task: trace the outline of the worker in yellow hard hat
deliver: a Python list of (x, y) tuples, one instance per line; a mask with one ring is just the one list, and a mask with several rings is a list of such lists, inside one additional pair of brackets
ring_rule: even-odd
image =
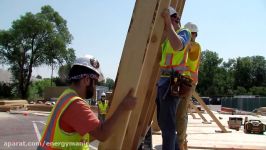
[(102, 141), (106, 140), (110, 136), (114, 126), (114, 123), (117, 121), (121, 114), (134, 108), (136, 104), (136, 98), (132, 96), (133, 91), (131, 89), (121, 103), (110, 118), (103, 122), (99, 121), (84, 99), (88, 99), (92, 97), (96, 86), (96, 82), (103, 80), (103, 76), (101, 71), (99, 62), (92, 56), (86, 55), (83, 57), (77, 58), (74, 64), (71, 68), (69, 74), (69, 80), (71, 83), (70, 87), (64, 91), (58, 99), (48, 119), (41, 138), (40, 143), (37, 149), (39, 150), (54, 149), (88, 149), (88, 143), (92, 135), (96, 139)]

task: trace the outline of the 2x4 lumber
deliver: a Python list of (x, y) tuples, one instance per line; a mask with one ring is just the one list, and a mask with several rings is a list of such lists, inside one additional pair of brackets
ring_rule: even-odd
[(143, 108), (143, 105), (149, 88), (155, 86), (155, 82), (154, 84), (153, 82), (154, 86), (150, 86), (150, 78), (154, 75), (153, 72), (153, 67), (157, 62), (157, 66), (159, 66), (159, 62), (157, 59), (160, 53), (161, 49), (159, 48), (161, 44), (161, 39), (163, 34), (164, 28), (164, 23), (162, 15), (162, 12), (166, 9), (167, 9), (170, 4), (170, 0), (160, 0), (159, 3), (158, 8), (155, 19), (154, 26), (149, 42), (145, 56), (144, 62), (142, 68), (136, 92), (136, 95), (138, 99), (138, 102), (136, 106), (139, 109), (134, 109), (131, 114), (125, 138), (123, 143), (124, 147), (124, 148), (133, 149), (133, 138), (134, 138), (137, 131), (137, 128), (139, 121), (142, 109), (146, 109), (147, 108)]
[(194, 119), (198, 119), (196, 117), (191, 110), (191, 109), (190, 105), (188, 108), (188, 112), (192, 117)]
[(219, 127), (222, 131), (220, 131), (224, 133), (228, 132), (225, 128), (220, 122), (217, 118), (210, 110), (204, 102), (200, 97), (197, 92), (193, 92), (193, 96), (201, 105), (210, 116), (213, 120)]
[(174, 8), (176, 8), (178, 3), (178, 0), (171, 0), (171, 2), (170, 6)]
[[(133, 145), (132, 149), (137, 149), (137, 145), (141, 142), (142, 138), (144, 138), (146, 133), (150, 126), (152, 119), (154, 115), (154, 112), (156, 108), (155, 99), (156, 99), (157, 89), (155, 85), (155, 84), (158, 80), (160, 76), (159, 67), (158, 63), (155, 63), (153, 67), (153, 73), (151, 73), (155, 75), (157, 74), (156, 78), (152, 78), (150, 81), (149, 87), (150, 87), (147, 93), (145, 102), (143, 105), (143, 107), (140, 118), (139, 119), (137, 130), (135, 134)], [(157, 55), (156, 62), (159, 62), (161, 57), (161, 47), (159, 47)], [(175, 3), (177, 4), (177, 0), (173, 0), (175, 1), (170, 1), (172, 2), (171, 5), (173, 8), (172, 4)], [(124, 140), (124, 144), (123, 148), (126, 148), (126, 143)], [(179, 1), (179, 3), (184, 3), (184, 1)], [(185, 5), (183, 4), (178, 4), (183, 6)]]
[[(158, 0), (143, 0), (141, 1), (136, 1), (131, 22), (126, 39), (121, 59), (117, 76), (116, 86), (115, 88), (111, 106), (109, 112), (108, 110), (107, 118), (111, 116), (126, 95), (130, 88), (136, 89), (134, 94), (136, 97), (137, 86), (141, 72), (144, 57), (147, 45), (147, 41), (149, 40), (150, 34), (152, 28), (151, 26), (155, 8)], [(122, 148), (122, 143), (124, 138), (128, 123), (131, 112), (125, 112), (118, 120), (115, 125), (114, 129), (111, 136), (104, 142), (99, 145), (99, 150), (115, 149), (117, 150)], [(137, 106), (135, 109), (136, 110), (140, 109)]]
[(189, 102), (190, 106), (195, 110), (202, 119), (204, 123), (207, 123), (208, 121), (206, 119), (198, 109), (190, 100)]
[(179, 0), (177, 5), (176, 10), (181, 17), (182, 15), (185, 4), (185, 1), (187, 0)]
[[(132, 149), (137, 149), (137, 147), (141, 141), (145, 136), (148, 128), (150, 126), (153, 114), (156, 106), (155, 101), (157, 91), (156, 90), (156, 81), (158, 80), (160, 73), (159, 74), (159, 69), (160, 68), (156, 67), (154, 69), (154, 77), (153, 75), (150, 81), (150, 86), (148, 89), (143, 107), (140, 118), (138, 124), (136, 132), (133, 140), (133, 144)], [(124, 146), (126, 146), (125, 143)], [(156, 75), (157, 73), (157, 77)]]

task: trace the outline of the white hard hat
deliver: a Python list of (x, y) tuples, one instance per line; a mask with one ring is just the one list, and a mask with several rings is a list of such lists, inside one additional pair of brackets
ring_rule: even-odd
[(198, 32), (198, 27), (194, 24), (191, 22), (189, 22), (185, 24), (184, 27), (188, 29), (192, 32)]
[(177, 14), (176, 10), (172, 7), (170, 6), (168, 7), (169, 13), (170, 16), (174, 14)]
[(86, 67), (92, 70), (98, 74), (99, 76), (98, 80), (99, 82), (104, 80), (104, 77), (102, 72), (100, 68), (100, 65), (97, 59), (90, 55), (86, 55), (83, 57), (77, 58), (74, 63), (73, 66), (76, 65), (78, 65)]
[(107, 94), (103, 93), (101, 94), (102, 98), (103, 96), (106, 97), (106, 95)]

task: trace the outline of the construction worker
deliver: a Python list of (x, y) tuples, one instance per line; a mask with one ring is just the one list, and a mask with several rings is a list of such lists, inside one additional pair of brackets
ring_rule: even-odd
[(101, 94), (101, 98), (98, 102), (98, 116), (99, 120), (103, 122), (105, 119), (107, 113), (108, 107), (108, 100), (106, 100), (106, 95), (107, 94), (103, 93)]
[[(190, 31), (186, 29), (181, 29), (180, 17), (175, 10), (171, 7), (169, 7), (168, 10), (165, 10), (162, 15), (164, 19), (165, 26), (164, 31), (162, 42), (162, 57), (160, 62), (160, 66), (161, 76), (157, 84), (158, 89), (157, 90), (157, 97), (156, 99), (158, 124), (161, 130), (163, 142), (162, 147), (163, 150), (174, 150), (179, 149), (176, 136), (176, 113), (177, 107), (179, 103), (179, 96), (175, 94), (174, 86), (171, 81), (173, 76), (177, 76), (184, 73), (183, 71), (187, 70), (186, 64), (187, 54), (186, 47), (187, 47), (191, 37)], [(184, 90), (188, 90), (189, 87), (184, 86)]]
[(69, 73), (69, 80), (71, 83), (70, 87), (64, 91), (58, 99), (49, 117), (41, 139), (40, 144), (37, 149), (39, 150), (54, 149), (88, 149), (88, 143), (91, 138), (91, 136), (101, 141), (105, 140), (110, 136), (114, 126), (114, 124), (123, 113), (131, 110), (135, 107), (136, 103), (136, 98), (132, 96), (133, 89), (131, 89), (116, 110), (113, 115), (104, 122), (100, 122), (95, 115), (88, 104), (82, 99), (88, 99), (92, 97), (95, 89), (95, 83), (99, 81), (103, 80), (103, 76), (99, 67), (99, 62), (93, 57), (89, 55), (83, 56), (85, 57), (77, 58)]
[(187, 138), (186, 140), (187, 134), (186, 135), (188, 119), (187, 111), (189, 103), (192, 97), (192, 95), (195, 90), (198, 80), (198, 71), (200, 60), (201, 53), (201, 49), (200, 44), (195, 41), (198, 31), (198, 27), (194, 24), (190, 22), (187, 22), (184, 27), (190, 30), (191, 34), (191, 40), (187, 48), (188, 50), (188, 55), (187, 62), (188, 70), (190, 73), (192, 79), (193, 79), (191, 91), (189, 93), (186, 97), (182, 97), (179, 103), (177, 110), (176, 118), (177, 120), (177, 139), (181, 150), (187, 150)]

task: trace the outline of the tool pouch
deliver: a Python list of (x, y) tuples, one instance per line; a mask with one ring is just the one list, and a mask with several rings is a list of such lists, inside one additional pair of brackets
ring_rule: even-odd
[(180, 80), (179, 83), (180, 81), (179, 93), (179, 97), (185, 97), (189, 96), (190, 93), (192, 89), (192, 79), (188, 77), (180, 75), (182, 76), (180, 76)]

